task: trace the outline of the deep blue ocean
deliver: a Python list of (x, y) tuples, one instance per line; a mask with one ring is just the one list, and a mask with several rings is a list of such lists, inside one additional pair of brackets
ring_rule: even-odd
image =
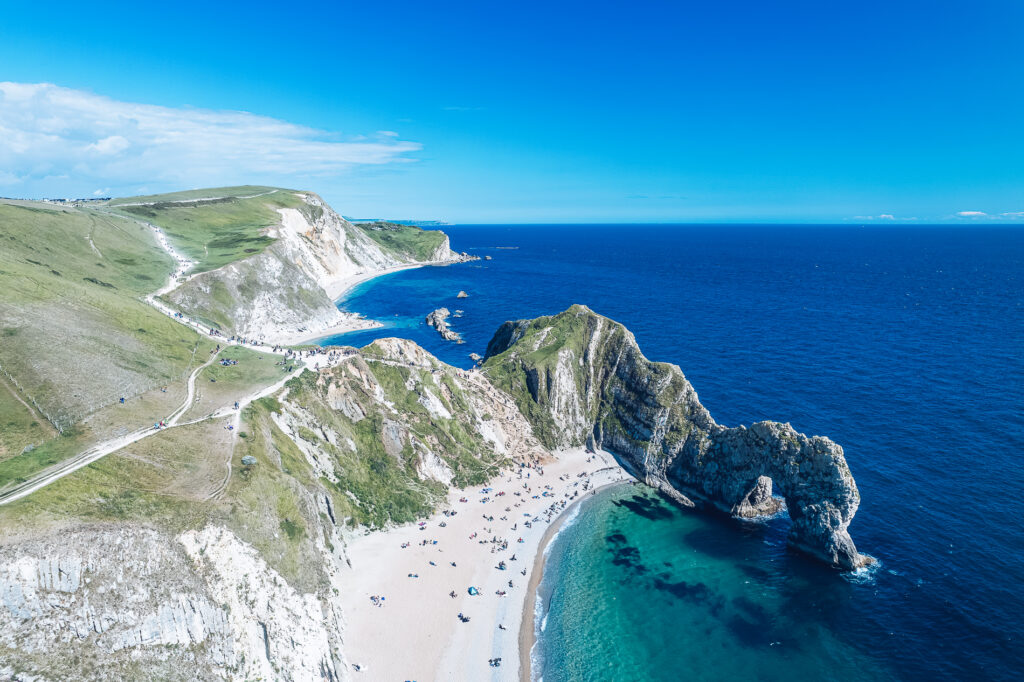
[[(860, 551), (880, 559), (880, 568), (867, 575), (849, 577), (786, 549), (786, 517), (755, 524), (677, 508), (636, 487), (609, 489), (588, 502), (552, 544), (543, 593), (543, 630), (536, 653), (545, 682), (568, 680), (1022, 679), (1024, 670), (1024, 229), (992, 227), (676, 226), (612, 226), (446, 226), (453, 247), (494, 260), (405, 271), (366, 282), (338, 305), (388, 323), (388, 328), (333, 338), (331, 342), (362, 345), (379, 336), (410, 337), (447, 362), (468, 368), (502, 321), (553, 314), (579, 302), (628, 326), (649, 359), (679, 364), (718, 423), (732, 426), (764, 419), (788, 421), (803, 433), (826, 435), (842, 445), (863, 499), (850, 531)], [(442, 306), (465, 312), (451, 323), (467, 342), (453, 345), (421, 322), (427, 313)]]

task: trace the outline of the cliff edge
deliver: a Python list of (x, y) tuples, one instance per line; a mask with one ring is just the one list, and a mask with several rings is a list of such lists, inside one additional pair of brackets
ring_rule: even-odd
[(630, 472), (685, 505), (711, 505), (735, 516), (748, 517), (772, 513), (782, 506), (773, 495), (773, 486), (783, 496), (792, 521), (789, 542), (794, 547), (841, 569), (857, 569), (872, 560), (858, 553), (847, 529), (861, 500), (841, 447), (826, 437), (801, 435), (788, 424), (767, 421), (729, 429), (714, 422), (678, 366), (648, 361), (641, 352), (632, 334), (622, 325), (578, 305), (556, 316), (503, 323), (489, 344), (482, 369), (495, 385), (512, 395), (544, 445), (554, 448), (585, 444), (613, 452)]

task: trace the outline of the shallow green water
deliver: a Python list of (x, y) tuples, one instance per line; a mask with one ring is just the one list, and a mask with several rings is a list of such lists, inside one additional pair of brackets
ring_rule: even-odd
[(894, 679), (894, 674), (865, 651), (854, 646), (845, 613), (855, 612), (857, 599), (870, 598), (871, 583), (856, 584), (785, 549), (783, 541), (788, 521), (782, 518), (765, 523), (743, 523), (680, 509), (643, 487), (621, 486), (603, 491), (586, 504), (551, 544), (544, 580), (540, 590), (542, 632), (534, 653), (535, 669), (546, 682), (577, 680), (678, 680), (682, 679), (809, 680)]

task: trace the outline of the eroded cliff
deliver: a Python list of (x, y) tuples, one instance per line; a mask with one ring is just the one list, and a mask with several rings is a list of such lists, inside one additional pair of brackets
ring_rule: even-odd
[(424, 231), (412, 226), (394, 226), (394, 230), (384, 231), (379, 225), (365, 227), (352, 224), (340, 216), (317, 195), (309, 193), (295, 193), (301, 201), (299, 208), (278, 208), (279, 223), (265, 227), (263, 236), (274, 241), (259, 253), (192, 277), (167, 295), (168, 300), (180, 310), (232, 334), (275, 341), (299, 332), (316, 333), (354, 320), (356, 316), (338, 311), (333, 301), (345, 284), (354, 278), (405, 265), (455, 263), (471, 257), (453, 252), (445, 233)]
[(511, 394), (539, 437), (549, 447), (587, 444), (613, 452), (638, 477), (685, 505), (710, 504), (730, 514), (747, 517), (775, 511), (780, 504), (772, 495), (774, 489), (784, 498), (792, 521), (789, 542), (795, 547), (842, 569), (856, 569), (871, 560), (858, 553), (847, 529), (860, 503), (859, 493), (840, 446), (827, 438), (800, 434), (788, 424), (761, 421), (748, 427), (728, 428), (715, 423), (678, 366), (646, 360), (631, 333), (621, 325), (578, 305), (558, 315), (503, 324), (488, 346), (484, 372), (496, 386)]

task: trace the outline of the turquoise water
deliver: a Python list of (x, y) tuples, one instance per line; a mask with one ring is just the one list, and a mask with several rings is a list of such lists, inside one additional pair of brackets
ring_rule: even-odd
[[(543, 646), (549, 657), (544, 679), (872, 679), (892, 674), (903, 680), (1017, 680), (1024, 669), (1024, 299), (1024, 229), (1007, 227), (683, 226), (448, 226), (453, 246), (494, 260), (405, 271), (363, 284), (339, 306), (385, 321), (389, 327), (334, 339), (359, 345), (386, 334), (411, 338), (445, 361), (467, 367), (503, 321), (559, 312), (582, 302), (632, 329), (647, 358), (679, 364), (716, 421), (730, 426), (766, 419), (789, 421), (802, 433), (826, 435), (842, 445), (863, 499), (849, 530), (860, 551), (881, 559), (882, 569), (858, 582), (785, 548), (787, 517), (758, 526), (704, 514), (607, 503), (618, 518), (591, 524), (585, 518), (563, 538), (583, 543), (554, 569), (567, 583), (553, 602)], [(444, 341), (422, 318), (440, 305), (465, 312), (449, 322), (467, 340), (463, 346)], [(625, 537), (618, 564), (608, 539), (617, 530)], [(628, 669), (607, 670), (608, 646)]]
[(625, 485), (607, 489), (582, 505), (576, 518), (552, 542), (539, 595), (542, 603), (537, 613), (544, 626), (533, 659), (545, 682), (589, 680), (810, 680), (897, 679), (894, 671), (850, 643), (846, 629), (858, 625), (843, 622), (847, 603), (870, 595), (870, 590), (840, 581), (826, 591), (820, 590), (821, 568), (793, 558), (783, 548), (785, 522), (745, 523), (737, 529), (734, 522), (680, 509), (644, 487)]

